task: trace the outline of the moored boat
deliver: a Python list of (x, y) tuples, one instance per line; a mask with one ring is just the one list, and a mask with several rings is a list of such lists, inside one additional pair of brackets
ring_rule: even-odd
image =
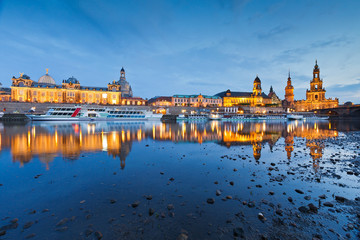
[(303, 115), (293, 114), (288, 114), (287, 117), (288, 120), (301, 120), (305, 117)]
[(59, 107), (51, 108), (43, 115), (28, 114), (26, 115), (30, 120), (35, 121), (115, 121), (150, 120), (160, 120), (163, 114), (156, 114), (151, 112), (147, 110), (127, 109), (107, 108), (108, 107), (100, 108), (89, 107), (79, 106), (75, 106), (73, 107)]

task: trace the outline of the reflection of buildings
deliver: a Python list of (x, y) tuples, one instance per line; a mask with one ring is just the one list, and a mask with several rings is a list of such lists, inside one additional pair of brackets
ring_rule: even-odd
[(331, 137), (335, 137), (339, 134), (328, 121), (320, 122), (292, 122), (288, 123), (280, 121), (268, 122), (246, 122), (232, 123), (212, 121), (205, 123), (181, 123), (171, 124), (146, 122), (138, 123), (111, 122), (54, 124), (15, 126), (8, 126), (1, 129), (0, 142), (0, 149), (10, 148), (13, 160), (22, 164), (30, 162), (35, 157), (47, 165), (57, 156), (61, 154), (64, 159), (76, 160), (85, 152), (91, 152), (106, 151), (109, 155), (120, 159), (121, 168), (125, 168), (125, 161), (131, 150), (134, 140), (139, 142), (145, 139), (153, 139), (157, 141), (188, 142), (196, 143), (213, 142), (228, 147), (252, 145), (254, 159), (260, 160), (262, 147), (267, 143), (271, 149), (282, 136), (285, 140), (285, 149), (287, 158), (291, 160), (291, 155), (294, 150), (294, 138), (305, 138), (307, 147), (314, 162), (314, 167), (317, 168), (323, 153), (324, 145), (321, 140)]
[[(48, 131), (40, 126), (34, 126), (24, 127), (21, 132), (16, 131), (3, 132), (1, 135), (1, 148), (10, 147), (13, 161), (18, 162), (22, 165), (31, 161), (34, 157), (38, 157), (40, 161), (46, 164), (48, 169), (48, 163), (52, 162), (55, 157), (60, 153), (65, 159), (74, 160), (79, 158), (82, 152), (86, 152), (107, 151), (109, 155), (120, 158), (122, 168), (125, 168), (125, 159), (130, 152), (133, 141), (140, 141), (144, 137), (144, 133), (141, 128), (135, 130), (118, 128), (119, 131), (96, 131), (95, 124), (88, 124), (84, 125), (76, 124), (69, 124), (67, 127), (55, 126), (53, 131)], [(9, 128), (5, 128), (5, 131)]]

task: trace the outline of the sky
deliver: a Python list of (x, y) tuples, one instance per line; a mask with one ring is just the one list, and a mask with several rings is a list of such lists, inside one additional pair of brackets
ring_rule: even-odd
[(76, 77), (83, 86), (96, 86), (103, 87), (120, 77), (120, 68), (125, 67), (127, 81), (131, 84), (135, 96), (150, 98), (157, 96), (171, 96), (175, 94), (200, 94), (212, 95), (228, 89), (232, 91), (252, 91), (253, 80), (258, 75), (262, 82), (262, 90), (268, 94), (271, 84), (279, 97), (283, 100), (289, 69), (290, 71), (296, 100), (305, 99), (306, 89), (310, 88), (313, 68), (317, 59), (327, 98), (338, 97), (340, 104), (349, 101), (360, 104), (360, 1), (305, 0), (299, 1), (223, 0), (164, 0), (145, 1), (134, 0), (128, 1), (113, 0), (0, 0), (0, 82), (6, 87), (10, 87), (12, 75), (18, 77), (22, 71), (36, 81), (49, 69), (49, 73), (58, 84), (72, 76)]

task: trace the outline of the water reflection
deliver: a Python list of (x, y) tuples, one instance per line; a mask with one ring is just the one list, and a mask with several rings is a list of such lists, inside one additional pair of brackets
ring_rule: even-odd
[(139, 142), (146, 139), (152, 139), (156, 141), (186, 142), (195, 143), (213, 142), (228, 147), (240, 145), (252, 145), (254, 159), (260, 160), (262, 148), (267, 143), (272, 148), (280, 139), (284, 137), (286, 155), (289, 160), (294, 150), (294, 138), (302, 138), (306, 140), (306, 146), (316, 168), (325, 146), (321, 140), (338, 136), (338, 129), (340, 125), (345, 129), (353, 129), (354, 127), (328, 121), (302, 122), (256, 122), (224, 123), (213, 121), (206, 123), (179, 123), (171, 124), (147, 122), (133, 122), (129, 123), (113, 122), (83, 123), (30, 123), (26, 125), (0, 125), (0, 150), (10, 149), (13, 162), (19, 162), (21, 167), (36, 157), (45, 164), (47, 169), (56, 156), (60, 155), (67, 160), (77, 160), (83, 153), (103, 151), (114, 158), (119, 158), (121, 168), (125, 168), (125, 161), (131, 150), (133, 142)]

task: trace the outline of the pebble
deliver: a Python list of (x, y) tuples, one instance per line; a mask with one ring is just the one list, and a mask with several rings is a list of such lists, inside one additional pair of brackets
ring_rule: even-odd
[(344, 197), (340, 196), (335, 196), (335, 200), (342, 202), (345, 202), (343, 201), (348, 200)]
[(174, 209), (174, 205), (172, 204), (168, 204), (167, 207), (168, 210), (170, 210)]
[(304, 194), (305, 193), (301, 190), (297, 189), (295, 189), (296, 192), (300, 194)]
[(116, 203), (116, 200), (115, 199), (111, 199), (110, 202), (112, 204)]
[(214, 204), (215, 200), (214, 198), (208, 198), (207, 201), (208, 204)]
[(93, 232), (93, 230), (91, 229), (86, 229), (85, 231), (85, 235), (86, 237), (90, 236)]
[(136, 201), (130, 205), (134, 208), (135, 208), (139, 206), (140, 202), (141, 201)]
[(0, 232), (0, 236), (2, 236), (6, 234), (6, 232), (7, 231), (3, 230), (1, 231)]
[(232, 181), (230, 181), (230, 185), (233, 186), (234, 184), (234, 182)]
[(150, 208), (149, 211), (149, 216), (152, 216), (155, 212), (156, 211), (152, 208)]
[(99, 231), (96, 231), (94, 234), (97, 239), (99, 240), (103, 238), (103, 234)]
[(308, 206), (302, 206), (298, 208), (299, 211), (304, 213), (308, 213), (310, 210)]
[(311, 196), (305, 196), (304, 199), (306, 200), (310, 200), (311, 198)]
[(334, 205), (332, 203), (328, 202), (324, 202), (323, 205), (327, 207), (333, 207)]
[(227, 194), (226, 199), (232, 199), (232, 196), (228, 195)]
[(148, 200), (152, 200), (152, 195), (147, 195), (144, 197)]
[(185, 233), (181, 233), (177, 238), (176, 240), (187, 240), (188, 238), (188, 237)]
[(35, 223), (31, 221), (26, 223), (25, 224), (23, 227), (23, 229), (27, 229), (31, 227), (31, 226)]
[(294, 202), (293, 201), (292, 197), (288, 197), (288, 201), (290, 202)]
[(318, 197), (321, 199), (326, 199), (326, 195), (324, 194), (323, 194)]
[(60, 226), (65, 224), (66, 222), (67, 224), (68, 218), (63, 218), (63, 219), (59, 221), (56, 225), (56, 226)]
[(233, 236), (236, 237), (243, 238), (245, 237), (243, 228), (239, 227), (235, 228), (233, 230)]
[(311, 212), (316, 213), (318, 212), (318, 208), (312, 203), (308, 204), (308, 206)]
[(29, 239), (34, 237), (37, 235), (34, 233), (32, 233), (28, 235), (25, 237), (25, 239)]
[(221, 191), (220, 190), (216, 190), (216, 196), (220, 196), (221, 195)]
[(258, 218), (262, 221), (266, 221), (266, 219), (262, 213), (258, 213)]

